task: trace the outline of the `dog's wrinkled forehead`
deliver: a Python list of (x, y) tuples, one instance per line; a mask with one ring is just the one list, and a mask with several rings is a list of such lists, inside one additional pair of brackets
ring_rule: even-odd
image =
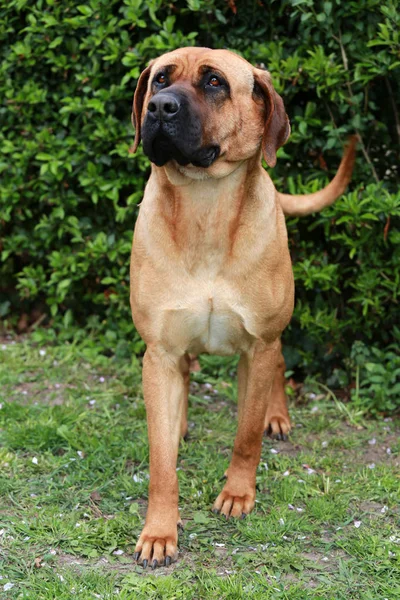
[(254, 83), (253, 67), (244, 59), (233, 52), (226, 50), (214, 50), (208, 48), (190, 47), (176, 50), (163, 55), (152, 62), (152, 75), (163, 69), (168, 69), (174, 80), (185, 79), (195, 82), (200, 73), (206, 68), (220, 72), (228, 81), (231, 86), (243, 87), (251, 91), (253, 87)]

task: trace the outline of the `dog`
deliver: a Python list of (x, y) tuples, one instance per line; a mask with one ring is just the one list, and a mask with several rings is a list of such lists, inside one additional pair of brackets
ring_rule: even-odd
[(338, 172), (326, 188), (311, 195), (293, 196), (278, 193), (261, 162), (262, 155), (270, 168), (276, 165), (276, 152), (290, 136), (290, 124), (281, 98), (274, 90), (269, 72), (254, 67), (232, 51), (190, 47), (167, 53), (153, 61), (140, 75), (134, 97), (132, 119), (135, 130), (134, 152), (142, 138), (144, 152), (153, 164), (135, 227), (131, 261), (131, 286), (130, 297), (133, 321), (147, 347), (143, 360), (143, 390), (147, 416), (150, 451), (149, 501), (145, 524), (136, 546), (134, 557), (144, 567), (171, 564), (177, 557), (178, 527), (180, 523), (176, 466), (180, 437), (186, 436), (190, 354), (209, 353), (223, 355), (240, 354), (238, 369), (238, 428), (224, 486), (214, 502), (213, 511), (227, 517), (243, 518), (254, 508), (256, 475), (264, 431), (285, 439), (291, 429), (284, 389), (285, 362), (282, 355), (280, 338), (292, 315), (294, 303), (294, 284), (284, 215), (305, 215), (331, 204), (344, 190), (350, 180), (354, 161), (356, 139), (352, 139), (342, 159)]

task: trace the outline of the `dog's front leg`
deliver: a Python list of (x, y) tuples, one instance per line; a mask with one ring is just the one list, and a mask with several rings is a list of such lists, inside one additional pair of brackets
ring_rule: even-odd
[(177, 526), (179, 521), (178, 500), (178, 484), (176, 466), (185, 396), (184, 365), (182, 357), (173, 356), (158, 348), (148, 347), (145, 354), (143, 364), (143, 389), (147, 415), (150, 456), (150, 472), (149, 499), (146, 522), (135, 549), (135, 557), (145, 568), (149, 563), (153, 568), (161, 564), (169, 564), (177, 558)]
[(242, 396), (239, 403), (238, 428), (234, 446), (232, 459), (226, 474), (227, 480), (223, 489), (214, 503), (213, 510), (217, 513), (221, 512), (226, 518), (233, 517), (244, 517), (253, 509), (255, 501), (256, 470), (260, 458), (264, 425), (268, 399), (271, 391), (279, 356), (280, 346), (279, 339), (268, 345), (258, 340), (253, 348), (242, 362), (242, 370), (245, 369), (246, 381), (245, 390), (241, 390)]

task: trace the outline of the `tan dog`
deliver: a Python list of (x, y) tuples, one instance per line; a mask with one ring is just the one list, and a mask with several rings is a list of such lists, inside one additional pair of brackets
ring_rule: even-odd
[(147, 414), (150, 449), (150, 474), (149, 501), (146, 522), (136, 547), (135, 558), (145, 566), (168, 564), (177, 557), (178, 491), (176, 465), (180, 436), (186, 435), (190, 353), (240, 354), (238, 373), (238, 429), (224, 487), (215, 501), (213, 509), (228, 517), (244, 517), (254, 508), (256, 471), (260, 456), (263, 432), (270, 429), (274, 435), (285, 436), (291, 430), (284, 390), (284, 365), (280, 338), (292, 315), (294, 299), (294, 286), (284, 214), (300, 215), (324, 208), (343, 192), (350, 178), (354, 159), (355, 139), (351, 142), (334, 179), (323, 191), (307, 196), (291, 196), (279, 194), (261, 163), (262, 154), (270, 167), (276, 164), (276, 152), (289, 138), (290, 128), (282, 100), (274, 90), (268, 72), (254, 68), (246, 61), (230, 51), (201, 48), (185, 48), (160, 56), (141, 74), (134, 99), (133, 120), (136, 127), (135, 150), (142, 136), (145, 152), (154, 163), (135, 228), (131, 267), (131, 305), (134, 322), (147, 347), (143, 362), (143, 388)]

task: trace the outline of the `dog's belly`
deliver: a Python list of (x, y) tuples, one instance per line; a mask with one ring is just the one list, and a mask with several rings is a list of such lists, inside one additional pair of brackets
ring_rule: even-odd
[(250, 347), (253, 337), (246, 327), (246, 309), (231, 298), (218, 293), (195, 298), (186, 298), (173, 308), (168, 308), (163, 311), (163, 319), (162, 336), (166, 345), (175, 350), (194, 353), (206, 352), (212, 354), (229, 355), (246, 350)]

